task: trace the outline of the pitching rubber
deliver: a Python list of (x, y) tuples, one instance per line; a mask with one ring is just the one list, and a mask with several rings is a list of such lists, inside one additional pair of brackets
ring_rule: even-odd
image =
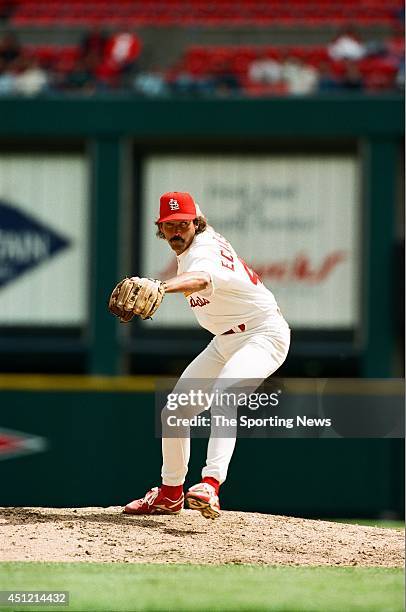
[(185, 501), (189, 509), (201, 511), (200, 512), (205, 519), (215, 519), (220, 516), (220, 512), (217, 510), (211, 507), (209, 503), (201, 500), (200, 498), (194, 497), (189, 493), (186, 498)]

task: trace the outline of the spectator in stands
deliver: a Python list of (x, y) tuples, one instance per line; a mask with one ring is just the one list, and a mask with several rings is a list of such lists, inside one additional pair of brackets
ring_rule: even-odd
[(341, 89), (348, 92), (352, 91), (357, 92), (364, 90), (364, 84), (362, 76), (358, 66), (357, 62), (351, 61), (347, 61), (345, 65), (345, 72), (340, 82)]
[[(118, 67), (110, 62), (103, 61), (94, 65), (91, 53), (86, 59), (85, 57), (88, 67), (90, 63), (90, 72), (92, 72), (95, 78), (98, 88), (108, 90), (117, 88), (120, 84), (120, 80), (121, 74)], [(128, 82), (127, 87), (131, 86)]]
[(280, 63), (274, 59), (268, 57), (266, 53), (262, 53), (251, 63), (248, 69), (248, 77), (251, 82), (255, 84), (276, 84), (280, 82), (282, 77), (282, 68)]
[(87, 58), (79, 58), (73, 70), (68, 73), (62, 86), (63, 88), (73, 92), (80, 92), (89, 95), (95, 94), (97, 87), (96, 78), (89, 64), (89, 57)]
[(0, 40), (0, 59), (4, 60), (7, 66), (12, 63), (16, 60), (20, 58), (22, 54), (22, 50), (17, 38), (15, 34), (10, 32), (6, 32)]
[(163, 73), (157, 69), (146, 72), (142, 72), (137, 75), (136, 76), (133, 82), (133, 87), (135, 92), (143, 96), (150, 97), (158, 97), (165, 96), (170, 92)]
[(20, 62), (19, 71), (15, 78), (15, 87), (16, 93), (26, 96), (34, 96), (45, 92), (49, 81), (47, 73), (41, 67), (37, 58), (21, 58)]
[(336, 61), (349, 59), (348, 60), (358, 61), (364, 57), (366, 53), (366, 47), (359, 39), (354, 30), (348, 28), (343, 30), (339, 33), (328, 47), (328, 52), (331, 58)]
[(400, 63), (398, 71), (396, 75), (395, 82), (398, 89), (403, 93), (404, 93), (405, 87), (405, 60), (404, 57)]
[(141, 51), (141, 44), (140, 40), (134, 33), (126, 32), (115, 33), (107, 42), (104, 57), (104, 70), (113, 70), (119, 73), (123, 85), (129, 85), (130, 76), (136, 72), (138, 67), (138, 62)]
[(222, 97), (229, 97), (227, 96), (238, 94), (241, 89), (240, 82), (237, 76), (233, 71), (231, 67), (229, 58), (220, 58), (216, 66), (216, 73), (213, 78), (215, 94)]
[(16, 7), (16, 5), (15, 0), (3, 0), (3, 2), (0, 2), (0, 20), (5, 21), (5, 22), (9, 19)]
[(318, 72), (313, 66), (305, 64), (301, 59), (287, 56), (282, 67), (282, 76), (287, 86), (287, 93), (294, 95), (308, 95), (313, 93), (317, 90), (318, 78)]
[(0, 57), (0, 97), (4, 96), (13, 95), (15, 92), (15, 76), (13, 72), (9, 68), (5, 60)]
[(324, 61), (319, 64), (318, 89), (319, 93), (333, 92), (339, 89), (340, 85), (335, 76), (333, 72), (329, 63)]
[(405, 5), (403, 4), (399, 9), (395, 9), (394, 17), (398, 20), (398, 24), (403, 31), (404, 31), (405, 23)]
[(194, 76), (184, 69), (171, 75), (168, 83), (169, 85), (170, 92), (176, 96), (208, 97), (215, 95), (216, 82), (214, 77), (208, 74), (198, 75), (200, 76)]
[(107, 39), (106, 35), (99, 27), (95, 27), (85, 34), (80, 44), (81, 54), (84, 57), (88, 56), (89, 54), (97, 56), (99, 61), (102, 61), (104, 56), (106, 47)]

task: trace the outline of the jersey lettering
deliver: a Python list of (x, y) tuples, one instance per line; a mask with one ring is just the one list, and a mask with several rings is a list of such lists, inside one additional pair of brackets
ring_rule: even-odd
[(220, 234), (214, 233), (214, 237), (217, 243), (220, 247), (220, 251), (221, 263), (222, 267), (224, 267), (232, 271), (235, 271), (234, 263), (234, 259), (230, 245)]
[(189, 303), (192, 308), (198, 307), (202, 307), (210, 303), (208, 300), (199, 296), (196, 299), (192, 298), (190, 298)]
[(234, 264), (230, 263), (228, 263), (222, 260), (221, 263), (222, 266), (233, 271), (235, 271)]
[(235, 261), (233, 260), (235, 259), (231, 256), (233, 255), (227, 255), (222, 249), (220, 252), (221, 256), (231, 262)]
[(260, 281), (258, 274), (243, 261), (240, 262), (237, 254), (229, 242), (210, 228), (208, 230), (196, 236), (189, 249), (178, 257), (178, 274), (194, 271), (204, 271), (210, 273), (213, 284), (211, 293), (197, 291), (187, 297), (188, 303), (199, 324), (215, 335), (222, 334), (224, 330), (241, 324), (245, 325), (251, 321), (259, 322), (267, 317), (274, 318), (274, 324), (278, 324), (277, 304), (273, 295)]

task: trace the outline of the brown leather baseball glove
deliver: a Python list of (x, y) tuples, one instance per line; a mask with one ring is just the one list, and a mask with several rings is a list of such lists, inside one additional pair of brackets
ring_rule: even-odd
[(165, 283), (161, 281), (153, 279), (134, 277), (123, 279), (115, 288), (110, 297), (108, 307), (111, 313), (119, 317), (122, 322), (129, 322), (135, 314), (144, 319), (151, 318), (162, 302), (165, 292)]

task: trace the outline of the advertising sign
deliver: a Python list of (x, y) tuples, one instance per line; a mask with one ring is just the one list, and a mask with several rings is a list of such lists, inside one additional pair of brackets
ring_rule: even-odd
[(0, 154), (0, 325), (75, 325), (84, 323), (86, 318), (88, 262), (88, 181), (86, 158), (79, 154), (13, 155)]
[[(140, 274), (164, 279), (176, 274), (176, 259), (166, 242), (156, 238), (153, 223), (157, 216), (160, 195), (167, 191), (190, 191), (212, 226), (231, 243), (239, 255), (258, 273), (265, 285), (272, 290), (284, 315), (292, 327), (316, 329), (350, 329), (357, 326), (359, 317), (360, 249), (358, 164), (355, 156), (345, 154), (287, 155), (157, 155), (146, 158), (143, 170), (143, 267)], [(183, 296), (171, 296), (156, 316), (156, 324), (164, 326), (195, 326), (194, 318)]]

